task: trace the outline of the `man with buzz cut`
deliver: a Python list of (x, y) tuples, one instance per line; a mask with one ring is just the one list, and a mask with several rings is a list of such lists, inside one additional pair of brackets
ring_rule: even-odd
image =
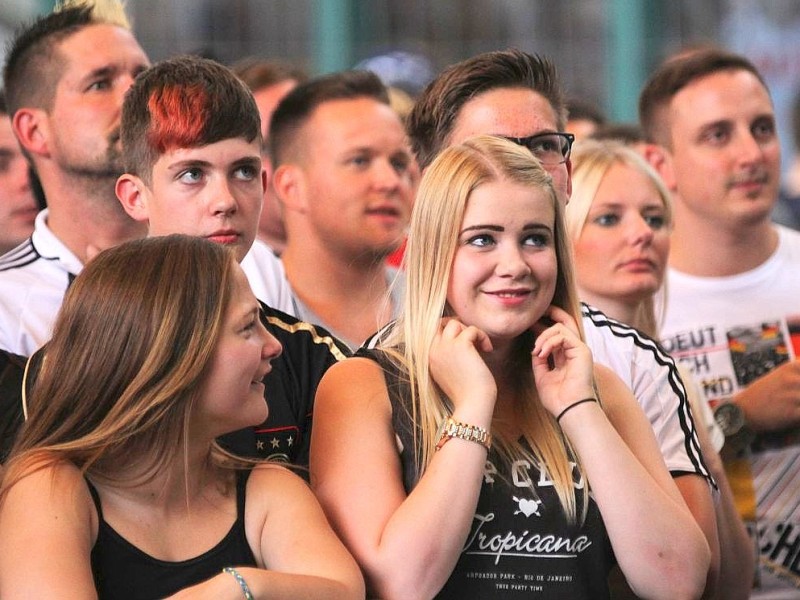
[[(116, 193), (125, 211), (136, 221), (147, 224), (149, 235), (185, 234), (205, 237), (232, 248), (240, 262), (247, 256), (255, 239), (265, 182), (261, 153), (261, 128), (258, 110), (250, 90), (229, 69), (211, 60), (185, 56), (163, 61), (139, 76), (124, 100), (121, 124), (122, 151), (126, 172), (116, 181)], [(313, 403), (318, 382), (328, 366), (346, 357), (347, 349), (323, 329), (297, 319), (263, 303), (260, 315), (265, 326), (281, 343), (283, 350), (264, 381), (269, 414), (265, 424), (223, 438), (223, 446), (239, 455), (282, 460), (307, 467)]]
[(281, 203), (288, 242), (281, 256), (293, 294), (294, 313), (306, 320), (321, 324), (355, 349), (378, 328), (397, 316), (401, 304), (397, 270), (386, 266), (386, 258), (400, 245), (409, 222), (414, 185), (411, 154), (402, 122), (389, 103), (388, 91), (376, 75), (368, 71), (345, 71), (315, 78), (299, 85), (281, 101), (271, 120), (271, 153), (275, 167), (273, 184)]
[(3, 74), (8, 111), (16, 138), (39, 178), (48, 207), (37, 215), (32, 237), (0, 258), (0, 348), (27, 357), (50, 338), (51, 328), (70, 282), (98, 251), (144, 235), (144, 228), (126, 215), (114, 197), (114, 183), (123, 171), (119, 143), (119, 117), (123, 96), (137, 75), (149, 66), (148, 58), (134, 37), (118, 1), (75, 3), (43, 17), (18, 32), (9, 48)]
[[(426, 168), (442, 149), (477, 135), (486, 134), (505, 137), (529, 148), (550, 174), (560, 199), (566, 203), (571, 192), (571, 172), (570, 153), (573, 136), (563, 131), (566, 120), (565, 101), (554, 65), (547, 59), (516, 50), (507, 50), (481, 54), (451, 66), (439, 74), (418, 99), (407, 122), (412, 148), (422, 169)], [(709, 473), (701, 455), (684, 387), (671, 358), (652, 340), (635, 330), (607, 317), (596, 309), (583, 305), (583, 332), (597, 362), (612, 368), (631, 390), (650, 421), (668, 468), (687, 505), (705, 534), (712, 551), (712, 564), (708, 574), (707, 594), (712, 594), (716, 583), (720, 557)]]

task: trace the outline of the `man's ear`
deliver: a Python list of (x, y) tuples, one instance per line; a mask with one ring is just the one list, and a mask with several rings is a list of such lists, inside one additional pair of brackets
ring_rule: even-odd
[(676, 191), (676, 183), (673, 164), (673, 157), (670, 151), (663, 146), (651, 143), (647, 143), (642, 146), (640, 151), (646, 160), (660, 176), (666, 187), (671, 191)]
[(306, 187), (305, 176), (303, 170), (296, 164), (288, 163), (281, 165), (273, 171), (273, 182), (272, 184), (277, 196), (285, 210), (295, 211), (303, 213), (307, 210)]
[(49, 123), (47, 118), (47, 114), (44, 110), (32, 108), (20, 108), (15, 113), (12, 120), (12, 128), (20, 144), (29, 154), (49, 156), (48, 137), (49, 139)]
[(143, 181), (138, 177), (127, 173), (120, 176), (116, 182), (115, 187), (115, 192), (126, 213), (133, 219), (140, 222), (145, 222), (149, 221), (149, 212), (147, 204), (147, 188)]

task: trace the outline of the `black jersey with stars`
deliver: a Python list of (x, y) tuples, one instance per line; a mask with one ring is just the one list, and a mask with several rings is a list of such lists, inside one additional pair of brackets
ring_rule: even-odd
[(276, 337), (283, 347), (281, 355), (272, 361), (272, 371), (264, 378), (266, 400), (269, 410), (268, 419), (261, 425), (229, 434), (219, 439), (223, 447), (238, 455), (252, 458), (278, 460), (302, 467), (308, 467), (311, 424), (313, 413), (313, 405), (317, 387), (323, 375), (330, 366), (350, 355), (347, 347), (323, 328), (300, 320), (288, 314), (260, 303), (262, 321), (269, 332)]

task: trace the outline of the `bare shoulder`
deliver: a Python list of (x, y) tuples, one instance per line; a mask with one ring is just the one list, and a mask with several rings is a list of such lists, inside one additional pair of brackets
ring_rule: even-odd
[[(97, 515), (85, 480), (80, 470), (70, 463), (65, 462), (32, 471), (11, 485), (0, 508), (0, 587), (9, 598), (38, 596), (90, 597), (94, 589), (90, 565), (90, 555), (97, 533)], [(63, 581), (72, 581), (68, 595), (63, 589)]]
[(319, 385), (315, 402), (315, 423), (321, 418), (326, 419), (333, 418), (335, 422), (354, 412), (386, 416), (391, 412), (383, 370), (379, 364), (372, 360), (360, 357), (352, 357), (338, 363), (329, 368)]
[[(2, 506), (3, 511), (18, 507), (29, 512), (38, 509), (44, 510), (45, 514), (56, 513), (73, 508), (88, 515), (93, 513), (92, 507), (93, 503), (83, 473), (72, 463), (65, 460), (42, 468), (31, 469), (14, 482), (8, 490)], [(4, 486), (11, 482), (4, 481)]]
[(302, 493), (308, 490), (308, 484), (298, 475), (289, 468), (281, 464), (269, 463), (262, 463), (253, 468), (248, 481), (248, 494), (252, 492), (257, 493), (269, 493), (270, 491), (285, 490), (289, 492), (297, 492)]

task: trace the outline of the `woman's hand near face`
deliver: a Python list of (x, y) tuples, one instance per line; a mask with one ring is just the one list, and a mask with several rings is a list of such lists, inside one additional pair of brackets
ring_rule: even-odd
[[(429, 365), (432, 378), (452, 402), (454, 414), (470, 415), (490, 422), (497, 395), (497, 386), (493, 376), (480, 353), (492, 352), (492, 345), (487, 335), (481, 330), (473, 326), (467, 326), (453, 318), (442, 319), (439, 331), (434, 338), (430, 352)], [(483, 423), (471, 422), (472, 424), (483, 425)]]
[(575, 402), (582, 399), (596, 396), (593, 384), (593, 364), (591, 352), (588, 347), (579, 337), (577, 324), (567, 312), (552, 305), (544, 315), (552, 320), (553, 324), (549, 326), (539, 323), (534, 328), (536, 339), (532, 353), (532, 364), (537, 390), (544, 406), (555, 416)]

